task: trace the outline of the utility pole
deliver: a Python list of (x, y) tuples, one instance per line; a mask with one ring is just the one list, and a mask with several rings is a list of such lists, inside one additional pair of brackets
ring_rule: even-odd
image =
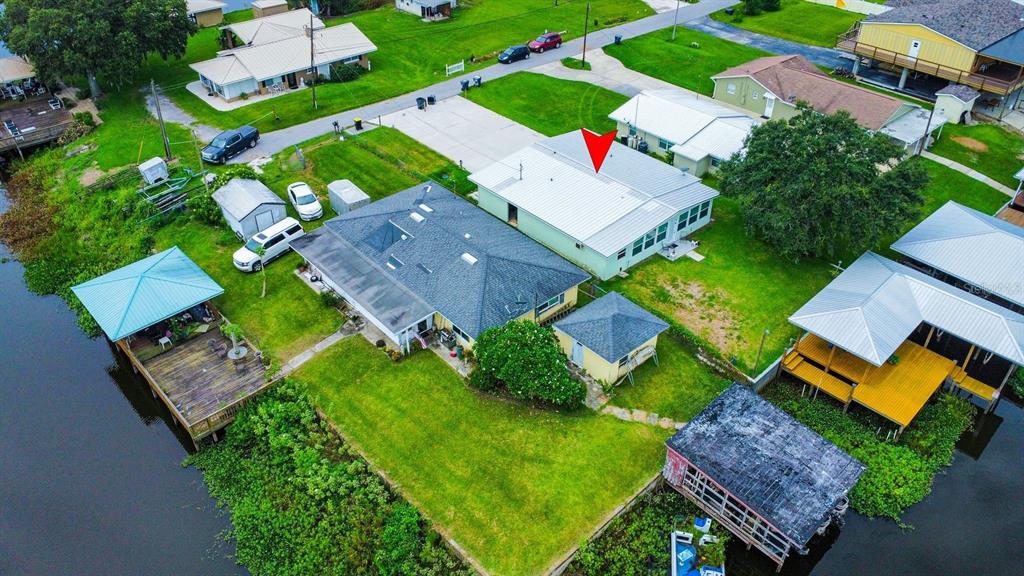
[(934, 106), (929, 115), (925, 130), (924, 135), (916, 153), (917, 156), (920, 156), (926, 147), (929, 138), (930, 132), (930, 127), (934, 113)]
[(586, 50), (587, 38), (589, 26), (590, 3), (588, 1), (586, 5), (585, 25), (585, 29), (583, 39), (583, 48), (581, 69), (585, 69), (586, 61)]
[(678, 21), (678, 17), (681, 1), (682, 0), (677, 0), (677, 3), (674, 15), (674, 19), (671, 38), (674, 42), (676, 39), (676, 33)]
[(203, 170), (203, 162), (197, 134), (195, 129), (191, 129), (191, 133), (194, 146), (199, 164), (198, 167), (205, 189), (206, 193), (209, 194), (209, 184), (205, 176), (201, 174)]
[(755, 360), (754, 369), (755, 376), (759, 374), (758, 372), (760, 357), (762, 353), (766, 337), (771, 332), (767, 329), (765, 329), (762, 335), (756, 358)]
[(311, 11), (309, 30), (310, 44), (310, 67), (312, 74), (312, 101), (314, 109), (318, 109), (318, 105), (316, 95), (316, 78), (318, 73), (315, 64), (314, 24), (314, 18)]
[(171, 160), (172, 157), (169, 140), (167, 135), (166, 128), (162, 114), (161, 106), (158, 94), (156, 88), (155, 81), (151, 77), (151, 82), (150, 86), (151, 90), (151, 94), (155, 104), (158, 119), (160, 126), (166, 160)]

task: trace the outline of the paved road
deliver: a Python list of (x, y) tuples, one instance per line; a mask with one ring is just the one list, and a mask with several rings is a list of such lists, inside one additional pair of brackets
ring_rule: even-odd
[(776, 54), (799, 54), (816, 64), (832, 69), (838, 66), (850, 67), (851, 61), (847, 58), (841, 57), (841, 52), (835, 49), (808, 45), (747, 31), (712, 19), (706, 16), (687, 21), (686, 27), (695, 30), (737, 43), (752, 46)]
[[(305, 123), (263, 134), (258, 146), (232, 159), (231, 164), (248, 162), (258, 157), (271, 155), (296, 144), (333, 131), (333, 121), (343, 126), (351, 125), (355, 116), (370, 120), (398, 112), (415, 104), (416, 98), (431, 96), (442, 99), (458, 95), (460, 87), (459, 79), (471, 77), (467, 75), (446, 80), (419, 90), (373, 104), (327, 116)], [(614, 42), (614, 35), (620, 35), (626, 39), (673, 26), (674, 10), (591, 33), (587, 41), (588, 50), (608, 45)], [(564, 44), (561, 49), (534, 55), (529, 59), (509, 65), (496, 64), (474, 72), (486, 82), (517, 72), (530, 69), (582, 51), (582, 39), (576, 39)], [(736, 4), (739, 0), (703, 0), (697, 4), (683, 4), (679, 11), (679, 23), (701, 18), (715, 11)]]

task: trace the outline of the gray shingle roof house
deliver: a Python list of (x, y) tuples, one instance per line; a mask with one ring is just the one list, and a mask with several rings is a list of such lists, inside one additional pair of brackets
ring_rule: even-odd
[(451, 328), (467, 346), (485, 329), (522, 317), (542, 319), (575, 303), (576, 287), (590, 277), (585, 272), (434, 182), (427, 182), (367, 205), (326, 222), (322, 228), (292, 243), (293, 248), (323, 274), (325, 281), (379, 327), (397, 345), (406, 350), (409, 340), (432, 326)]
[(286, 217), (286, 202), (258, 180), (234, 178), (211, 194), (213, 199), (218, 204), (225, 219), (233, 231), (241, 238), (246, 239)]
[(890, 248), (910, 259), (914, 266), (954, 284), (976, 292), (973, 288), (979, 288), (986, 293), (997, 297), (994, 301), (1017, 312), (1024, 312), (1024, 228), (950, 201), (937, 210), (894, 243)]
[(667, 462), (662, 472), (669, 484), (712, 516), (725, 524), (740, 539), (755, 546), (781, 565), (792, 550), (802, 551), (816, 531), (845, 509), (846, 496), (865, 469), (864, 465), (751, 390), (738, 384), (734, 384), (667, 441)]

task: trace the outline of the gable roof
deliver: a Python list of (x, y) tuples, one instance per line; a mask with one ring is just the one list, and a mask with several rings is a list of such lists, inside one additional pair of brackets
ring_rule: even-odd
[(668, 324), (652, 314), (616, 292), (610, 292), (578, 309), (554, 324), (554, 328), (568, 335), (609, 362), (616, 362), (662, 332), (668, 329)]
[(635, 96), (610, 114), (609, 118), (618, 122), (627, 123), (641, 130), (673, 143), (672, 152), (694, 160), (700, 160), (709, 155), (726, 160), (734, 153), (742, 150), (744, 140), (754, 126), (760, 123), (749, 116), (708, 99), (699, 99), (681, 90), (646, 90)]
[(227, 5), (223, 2), (212, 0), (187, 0), (186, 5), (186, 10), (189, 15), (216, 10), (221, 10)]
[(726, 70), (712, 77), (713, 79), (750, 76), (779, 99), (794, 106), (799, 101), (805, 101), (817, 111), (826, 114), (833, 114), (841, 109), (846, 111), (865, 129), (879, 131), (904, 105), (910, 106), (898, 99), (836, 80), (827, 75), (802, 56), (790, 55), (760, 58)]
[(945, 331), (1019, 365), (1024, 365), (1024, 317), (1000, 306), (871, 252), (867, 252), (855, 261), (790, 317), (790, 322), (877, 366), (885, 362), (917, 327), (923, 322)]
[(311, 11), (306, 8), (293, 10), (259, 18), (238, 22), (222, 26), (220, 30), (229, 30), (237, 36), (244, 44), (253, 46), (271, 43), (286, 39), (300, 36), (305, 37), (305, 30), (312, 20), (315, 31), (325, 28), (323, 21), (313, 15)]
[(893, 244), (892, 249), (917, 261), (993, 293), (1013, 303), (1024, 306), (1024, 228), (953, 202), (949, 201)]
[(257, 180), (238, 178), (234, 178), (223, 186), (217, 189), (212, 195), (213, 200), (237, 220), (242, 220), (263, 204), (285, 205), (287, 203), (261, 182)]
[(950, 95), (965, 103), (968, 103), (980, 97), (980, 92), (973, 88), (968, 86), (951, 82), (950, 84), (936, 91), (935, 95)]
[(801, 548), (807, 543), (829, 514), (849, 492), (865, 469), (863, 464), (746, 387), (734, 383), (665, 443), (669, 448), (685, 458), (734, 496), (739, 499)]
[(0, 58), (0, 82), (13, 82), (30, 78), (35, 76), (34, 66), (21, 56), (12, 55)]
[(1024, 6), (1009, 0), (891, 0), (886, 4), (893, 9), (883, 13), (869, 16), (863, 21), (868, 23), (877, 22), (881, 23), (914, 24), (925, 26), (975, 50), (980, 50), (1024, 28)]
[(72, 291), (93, 317), (111, 341), (117, 341), (190, 308), (222, 294), (224, 290), (176, 246), (72, 287)]
[(581, 131), (573, 131), (526, 147), (471, 175), (470, 180), (605, 256), (610, 256), (683, 210), (718, 196), (719, 192), (701, 183), (699, 179), (663, 162), (618, 143), (613, 143), (599, 173), (595, 173)]
[[(539, 305), (588, 279), (589, 275), (551, 251), (434, 182), (428, 182), (377, 201), (326, 222), (323, 227), (371, 263), (376, 271), (446, 317), (474, 339), (487, 328), (501, 325), (530, 311)], [(301, 243), (296, 249), (303, 256), (306, 252)]]

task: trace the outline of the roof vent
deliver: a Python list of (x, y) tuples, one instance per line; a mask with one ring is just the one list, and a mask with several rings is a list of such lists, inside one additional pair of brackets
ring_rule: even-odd
[(478, 259), (474, 256), (468, 253), (464, 253), (461, 255), (461, 259), (471, 265), (477, 263)]
[(464, 236), (464, 238), (468, 240), (469, 239), (471, 238), (471, 234), (469, 233), (465, 233)]
[(421, 263), (417, 263), (417, 267), (423, 271), (428, 274), (432, 274), (432, 270)]
[(424, 221), (425, 217), (420, 214), (416, 212), (412, 212), (411, 214), (410, 212), (410, 218), (416, 222), (419, 223)]
[(404, 265), (404, 263), (393, 255), (390, 255), (386, 263), (389, 268), (393, 270), (396, 270)]
[(434, 211), (431, 207), (425, 204), (421, 203), (418, 207), (425, 212), (430, 213)]

